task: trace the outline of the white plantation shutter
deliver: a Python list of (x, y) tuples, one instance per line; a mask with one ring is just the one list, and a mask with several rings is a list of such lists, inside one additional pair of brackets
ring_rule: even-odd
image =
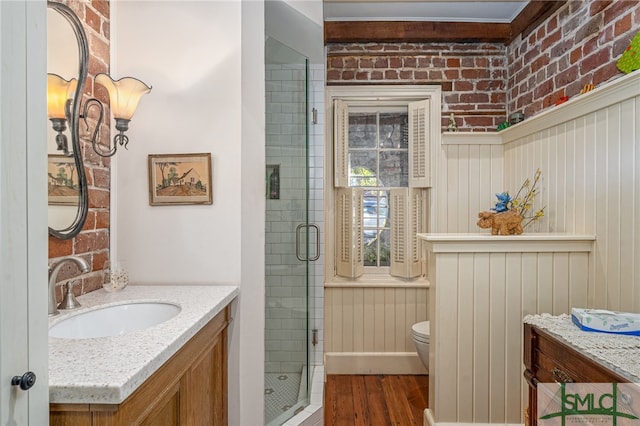
[(349, 187), (349, 166), (348, 147), (349, 125), (349, 115), (348, 106), (346, 102), (339, 100), (335, 100), (334, 105), (334, 187)]
[(410, 188), (399, 188), (390, 190), (391, 228), (391, 252), (390, 275), (405, 278), (414, 278), (421, 275), (421, 258), (417, 234), (421, 232), (424, 218), (423, 190)]
[(429, 100), (416, 101), (418, 102), (409, 103), (408, 108), (409, 130), (409, 186), (415, 188), (423, 188), (431, 186), (431, 173), (430, 160), (431, 152), (429, 132)]
[(363, 207), (364, 191), (360, 188), (338, 188), (336, 194), (336, 274), (340, 276), (351, 278), (356, 278), (363, 274), (364, 270), (363, 251)]

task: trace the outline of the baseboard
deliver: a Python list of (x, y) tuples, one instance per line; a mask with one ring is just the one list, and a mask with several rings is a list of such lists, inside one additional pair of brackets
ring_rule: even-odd
[(375, 353), (371, 352), (327, 352), (325, 355), (325, 364), (326, 374), (428, 374), (418, 355), (414, 352)]
[[(474, 423), (452, 422), (435, 422), (433, 411), (428, 408), (424, 410), (423, 422), (423, 426), (486, 426), (494, 426), (499, 425), (496, 423)], [(510, 424), (500, 423), (499, 426), (525, 426), (522, 424)]]

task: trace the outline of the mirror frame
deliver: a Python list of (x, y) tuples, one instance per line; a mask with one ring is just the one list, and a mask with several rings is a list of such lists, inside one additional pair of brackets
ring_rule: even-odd
[(82, 24), (78, 17), (67, 5), (48, 0), (46, 5), (61, 14), (70, 24), (75, 34), (78, 43), (79, 57), (79, 62), (78, 83), (72, 100), (68, 125), (71, 137), (71, 143), (78, 177), (79, 187), (79, 199), (77, 212), (74, 220), (71, 225), (64, 229), (59, 230), (49, 227), (49, 235), (61, 239), (69, 239), (74, 237), (80, 232), (84, 225), (87, 217), (88, 209), (88, 190), (80, 143), (79, 129), (80, 113), (80, 106), (88, 74), (89, 49), (88, 40)]

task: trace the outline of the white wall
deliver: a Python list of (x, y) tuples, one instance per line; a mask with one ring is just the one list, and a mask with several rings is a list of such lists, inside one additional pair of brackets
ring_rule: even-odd
[[(240, 298), (234, 309), (234, 320), (230, 327), (229, 424), (261, 424), (263, 420), (264, 293), (264, 11), (262, 2), (216, 1), (166, 1), (150, 2), (112, 1), (112, 74), (116, 77), (134, 75), (154, 87), (142, 100), (128, 132), (130, 139), (129, 149), (118, 151), (112, 169), (112, 249), (118, 259), (128, 261), (132, 283), (233, 283), (240, 286)], [(147, 154), (194, 153), (211, 152), (213, 168), (213, 205), (189, 206), (149, 206)]]

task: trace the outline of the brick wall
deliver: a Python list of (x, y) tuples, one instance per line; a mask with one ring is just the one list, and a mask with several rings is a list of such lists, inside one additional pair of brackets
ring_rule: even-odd
[(562, 96), (577, 96), (586, 83), (597, 85), (624, 75), (616, 69), (615, 63), (640, 28), (640, 1), (602, 1), (586, 0), (569, 2), (529, 34), (517, 37), (509, 46), (494, 44), (431, 43), (427, 44), (407, 43), (327, 44), (327, 84), (441, 84), (443, 91), (443, 131), (446, 126), (450, 112), (454, 112), (459, 129), (463, 131), (492, 131), (513, 112), (524, 112), (526, 116), (531, 116), (551, 106)]
[(506, 46), (499, 44), (475, 43), (369, 43), (365, 44), (350, 43), (346, 44), (327, 44), (327, 85), (346, 84), (441, 84), (443, 92), (443, 128), (447, 126), (449, 115), (452, 111), (456, 118), (456, 123), (460, 131), (494, 131), (497, 125), (505, 120), (506, 112), (506, 85), (507, 79)]
[[(93, 272), (82, 276), (81, 285), (76, 286), (75, 291), (76, 295), (96, 290), (101, 288), (103, 266), (109, 255), (110, 159), (98, 156), (93, 150), (89, 139), (96, 123), (91, 112), (89, 119), (90, 127), (88, 132), (82, 121), (80, 126), (81, 148), (89, 191), (89, 208), (86, 222), (81, 232), (74, 239), (62, 240), (49, 236), (49, 257), (50, 263), (63, 256), (76, 255), (88, 260)], [(107, 104), (109, 99), (106, 90), (100, 86), (94, 86), (94, 76), (101, 72), (109, 72), (110, 58), (109, 54), (110, 24), (109, 2), (105, 0), (82, 1), (74, 0), (60, 1), (68, 5), (77, 15), (83, 24), (89, 43), (90, 52), (89, 67), (89, 74), (85, 88), (84, 100), (94, 97)], [(67, 263), (57, 276), (60, 283), (78, 274), (75, 264)], [(100, 131), (100, 141), (108, 141), (110, 137), (110, 124), (108, 121), (102, 124)], [(61, 300), (62, 292), (60, 287), (56, 293), (58, 300)], [(104, 117), (109, 117), (107, 108)]]
[(564, 96), (572, 97), (578, 95), (586, 84), (597, 85), (624, 75), (616, 68), (616, 61), (627, 47), (631, 39), (640, 29), (640, 1), (571, 1), (561, 8), (534, 31), (524, 37), (520, 36), (511, 43), (507, 50), (509, 69), (508, 96), (508, 111), (523, 111), (526, 116), (531, 116), (555, 104), (558, 99)]

